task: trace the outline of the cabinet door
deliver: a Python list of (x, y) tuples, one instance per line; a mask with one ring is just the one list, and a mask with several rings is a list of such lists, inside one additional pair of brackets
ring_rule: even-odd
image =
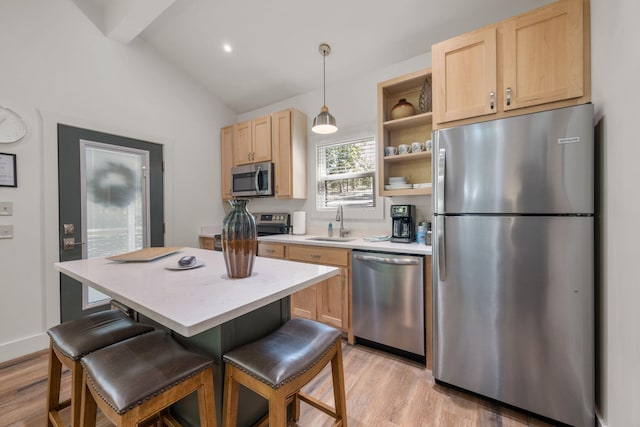
[(272, 243), (258, 242), (258, 256), (285, 259), (285, 245), (278, 243)]
[(492, 114), (496, 113), (497, 68), (496, 51), (496, 27), (491, 27), (462, 35), (434, 45), (432, 49), (433, 73), (433, 90), (434, 120), (439, 123)]
[(221, 138), (220, 142), (221, 148), (221, 190), (222, 198), (226, 200), (231, 198), (232, 182), (231, 170), (233, 166), (233, 126), (222, 128), (221, 133)]
[(252, 120), (251, 123), (252, 128), (253, 150), (251, 161), (253, 163), (258, 163), (260, 162), (271, 161), (272, 157), (271, 148), (271, 119), (269, 115)]
[(312, 320), (317, 320), (317, 303), (316, 290), (319, 285), (315, 285), (304, 289), (295, 293), (290, 296), (291, 314), (293, 317), (306, 318)]
[(251, 121), (244, 121), (246, 122), (236, 123), (233, 128), (233, 160), (234, 166), (242, 165), (252, 163), (251, 159), (252, 149), (252, 130)]
[(272, 149), (273, 161), (275, 165), (275, 196), (281, 198), (288, 198), (292, 197), (292, 179), (291, 146), (292, 137), (291, 130), (291, 112), (288, 110), (274, 113), (272, 119)]
[(324, 281), (316, 286), (317, 310), (317, 319), (322, 322), (340, 329), (348, 329), (347, 307), (348, 295), (347, 296), (348, 282), (348, 269), (341, 268), (340, 274)]
[(504, 22), (504, 111), (551, 102), (580, 97), (584, 95), (584, 49), (583, 0), (561, 1)]

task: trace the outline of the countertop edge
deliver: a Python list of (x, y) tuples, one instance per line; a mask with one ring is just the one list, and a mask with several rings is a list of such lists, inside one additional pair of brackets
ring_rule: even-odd
[(393, 253), (415, 254), (422, 255), (432, 255), (432, 247), (415, 243), (397, 243), (388, 241), (376, 242), (369, 242), (360, 237), (354, 237), (353, 240), (345, 242), (335, 241), (320, 241), (308, 240), (311, 238), (325, 236), (309, 235), (290, 235), (280, 234), (282, 235), (260, 236), (258, 242), (272, 243), (295, 244), (302, 245), (332, 247), (349, 249), (377, 251)]

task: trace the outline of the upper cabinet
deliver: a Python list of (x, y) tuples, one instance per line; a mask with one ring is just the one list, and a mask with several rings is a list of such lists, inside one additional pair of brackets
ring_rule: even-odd
[(434, 122), (439, 123), (486, 115), (495, 114), (497, 110), (496, 101), (497, 81), (496, 46), (496, 28), (491, 27), (459, 36), (433, 46), (432, 51), (434, 95)]
[[(379, 195), (384, 196), (419, 195), (431, 194), (431, 150), (424, 149), (400, 153), (398, 150), (401, 145), (410, 145), (416, 142), (424, 144), (431, 139), (432, 129), (431, 96), (431, 69), (425, 69), (378, 83), (378, 155), (379, 177)], [(414, 113), (405, 117), (392, 117), (391, 110), (400, 103), (402, 98), (414, 106)], [(406, 183), (390, 185), (389, 177), (406, 177)], [(396, 152), (392, 153), (386, 153), (388, 146)]]
[(307, 195), (307, 118), (305, 114), (295, 109), (287, 109), (275, 113), (238, 123), (221, 129), (220, 145), (221, 149), (221, 192), (223, 200), (232, 199), (232, 167), (251, 163), (272, 162), (274, 166), (274, 197), (285, 199), (305, 199)]
[(306, 125), (307, 119), (306, 114), (294, 109), (289, 109), (271, 114), (272, 134), (272, 154), (274, 166), (275, 198), (288, 198), (305, 199), (307, 195), (307, 129)]
[(590, 56), (589, 5), (588, 0), (561, 0), (532, 11), (434, 45), (432, 51), (434, 96), (434, 127), (438, 128), (481, 121), (590, 102)]
[(270, 161), (272, 159), (271, 138), (271, 116), (267, 115), (258, 118), (235, 124), (234, 126), (233, 145), (233, 156), (234, 166)]

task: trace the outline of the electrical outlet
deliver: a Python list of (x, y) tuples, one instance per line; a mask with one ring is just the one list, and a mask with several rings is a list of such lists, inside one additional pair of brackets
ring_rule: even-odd
[(0, 225), (0, 239), (12, 239), (13, 237), (13, 225)]
[(0, 215), (5, 216), (11, 216), (13, 213), (13, 202), (0, 202)]

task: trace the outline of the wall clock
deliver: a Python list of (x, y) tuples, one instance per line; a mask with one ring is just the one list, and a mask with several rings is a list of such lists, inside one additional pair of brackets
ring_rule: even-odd
[(0, 106), (0, 143), (11, 143), (21, 140), (26, 134), (26, 126), (20, 115), (8, 108)]

